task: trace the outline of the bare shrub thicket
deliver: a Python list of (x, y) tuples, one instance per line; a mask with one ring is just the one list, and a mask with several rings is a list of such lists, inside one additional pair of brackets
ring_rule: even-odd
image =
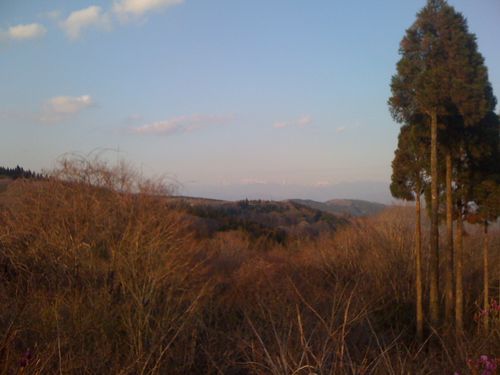
[[(67, 160), (46, 181), (16, 181), (6, 190), (0, 215), (0, 373), (137, 374), (417, 374), (451, 373), (466, 367), (466, 360), (482, 354), (500, 356), (500, 335), (497, 326), (487, 333), (478, 330), (474, 320), (477, 310), (467, 310), (467, 336), (458, 342), (442, 332), (430, 332), (432, 338), (421, 345), (414, 342), (414, 269), (413, 264), (414, 226), (411, 208), (392, 208), (375, 217), (357, 220), (315, 240), (297, 239), (285, 245), (264, 245), (241, 230), (222, 231), (210, 237), (193, 239), (184, 213), (165, 204), (163, 185), (142, 180), (138, 174), (123, 166), (109, 167), (104, 163)], [(476, 256), (480, 250), (482, 236), (471, 227), (466, 238), (465, 296), (470, 307), (481, 300), (481, 265)], [(498, 262), (499, 235), (492, 233), (493, 262)]]
[(63, 160), (49, 179), (37, 182), (18, 180), (9, 187), (6, 206), (0, 215), (0, 257), (2, 285), (0, 291), (3, 302), (0, 317), (4, 335), (0, 343), (2, 371), (15, 368), (21, 353), (29, 350), (36, 356), (29, 368), (38, 373), (108, 373), (110, 369), (121, 369), (126, 373), (159, 372), (166, 363), (177, 363), (180, 369), (193, 353), (177, 350), (174, 344), (177, 338), (196, 315), (200, 300), (204, 298), (206, 285), (191, 275), (202, 264), (195, 259), (194, 247), (180, 214), (169, 209), (160, 198), (165, 191), (162, 184), (140, 179), (137, 173), (123, 166), (111, 168), (104, 163), (90, 163), (84, 160)]

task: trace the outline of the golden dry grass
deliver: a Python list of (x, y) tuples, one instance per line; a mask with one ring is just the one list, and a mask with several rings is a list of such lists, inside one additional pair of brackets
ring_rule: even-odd
[[(498, 323), (488, 334), (480, 332), (473, 318), (481, 297), (480, 235), (471, 231), (466, 240), (466, 297), (467, 337), (457, 341), (448, 331), (429, 331), (431, 339), (421, 346), (414, 341), (413, 262), (413, 212), (406, 208), (393, 208), (374, 218), (361, 219), (317, 240), (297, 241), (263, 251), (241, 231), (221, 233), (212, 238), (194, 239), (187, 226), (184, 214), (169, 207), (161, 197), (166, 191), (161, 183), (146, 181), (124, 166), (109, 168), (107, 164), (67, 159), (47, 180), (34, 182), (19, 180), (9, 186), (0, 219), (0, 374), (312, 374), (443, 374), (466, 368), (465, 360), (484, 354), (500, 356), (500, 336)], [(492, 233), (492, 264), (499, 264), (500, 237)]]

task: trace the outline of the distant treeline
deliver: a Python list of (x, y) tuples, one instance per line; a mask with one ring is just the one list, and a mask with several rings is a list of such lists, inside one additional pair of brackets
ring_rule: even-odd
[(0, 165), (0, 178), (3, 177), (8, 177), (14, 179), (21, 178), (40, 179), (44, 178), (44, 174), (34, 172), (30, 170), (26, 170), (21, 167), (19, 165), (14, 168), (10, 168), (2, 167)]
[(251, 201), (247, 200), (236, 202), (225, 202), (218, 204), (200, 204), (192, 205), (187, 201), (175, 202), (175, 207), (184, 211), (191, 217), (191, 226), (198, 239), (205, 238), (210, 238), (221, 232), (227, 232), (238, 231), (247, 235), (251, 242), (257, 240), (262, 247), (264, 238), (270, 244), (286, 244), (289, 240), (318, 238), (322, 234), (334, 231), (340, 226), (347, 223), (346, 219), (338, 217), (332, 214), (313, 209), (293, 202), (274, 202), (258, 200)]

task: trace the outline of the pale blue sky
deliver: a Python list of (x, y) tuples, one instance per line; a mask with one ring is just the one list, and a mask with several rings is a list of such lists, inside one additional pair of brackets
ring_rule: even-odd
[[(235, 199), (247, 196), (278, 199), (298, 196), (323, 199), (338, 193), (348, 198), (351, 188), (340, 190), (334, 187), (360, 185), (366, 189), (351, 189), (351, 197), (384, 200), (389, 196), (385, 189), (390, 177), (390, 167), (399, 127), (391, 119), (386, 102), (390, 94), (389, 83), (397, 62), (399, 42), (425, 0), (352, 1), (320, 0), (197, 0), (35, 1), (0, 1), (0, 165), (11, 166), (18, 164), (31, 169), (50, 168), (60, 154), (110, 148), (120, 150), (120, 156), (140, 167), (147, 174), (167, 174), (183, 184), (182, 193)], [(500, 0), (451, 0), (452, 4), (467, 17), (471, 31), (477, 35), (479, 48), (486, 60), (494, 92), (500, 96)]]

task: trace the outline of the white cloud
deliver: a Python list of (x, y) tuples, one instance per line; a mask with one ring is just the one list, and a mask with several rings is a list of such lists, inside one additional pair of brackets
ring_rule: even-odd
[(193, 115), (180, 116), (165, 120), (143, 125), (139, 127), (132, 128), (131, 131), (137, 134), (146, 134), (169, 135), (181, 133), (187, 133), (199, 130), (212, 125), (220, 125), (225, 124), (233, 118), (232, 116), (202, 115), (195, 114)]
[(287, 128), (292, 126), (296, 126), (302, 128), (309, 126), (313, 122), (313, 118), (309, 115), (303, 115), (298, 118), (294, 120), (288, 121), (278, 121), (273, 124), (273, 127), (277, 129), (282, 129)]
[(65, 20), (60, 23), (61, 27), (70, 39), (75, 40), (79, 38), (83, 30), (90, 27), (95, 27), (103, 29), (106, 29), (110, 27), (110, 23), (109, 16), (102, 11), (101, 7), (97, 6), (90, 6), (88, 7), (71, 13)]
[(142, 115), (138, 114), (132, 114), (127, 116), (122, 120), (122, 122), (123, 124), (129, 127), (131, 127), (139, 125), (143, 122), (144, 119)]
[(74, 97), (68, 96), (59, 96), (51, 98), (45, 101), (41, 109), (33, 111), (25, 109), (20, 110), (16, 109), (0, 109), (0, 120), (23, 123), (39, 123), (54, 124), (64, 121), (95, 105), (94, 101), (90, 95), (83, 95)]
[(337, 127), (336, 130), (337, 133), (341, 133), (345, 132), (347, 128), (344, 126), (340, 126), (342, 127)]
[(311, 116), (309, 115), (304, 115), (300, 117), (299, 117), (296, 122), (299, 127), (303, 127), (307, 126), (311, 124), (313, 120)]
[[(112, 8), (105, 11), (99, 6), (93, 5), (86, 8), (74, 11), (69, 14), (67, 18), (61, 20), (59, 24), (70, 40), (76, 40), (80, 37), (85, 29), (96, 28), (107, 30), (111, 28), (115, 18), (117, 17), (122, 21), (126, 21), (129, 19), (140, 18), (150, 12), (156, 11), (177, 5), (182, 4), (185, 0), (114, 0)], [(43, 13), (39, 13), (39, 17), (50, 19), (56, 21), (61, 19), (61, 14), (59, 10), (55, 10)], [(0, 33), (0, 37), (5, 37), (6, 32)]]
[(94, 104), (92, 98), (88, 95), (83, 95), (78, 97), (62, 96), (52, 98), (48, 102), (48, 106), (50, 110), (56, 113), (65, 114), (71, 114), (76, 113)]
[(43, 122), (52, 123), (59, 122), (88, 108), (95, 104), (91, 96), (87, 95), (83, 95), (78, 97), (64, 96), (53, 97), (47, 101), (40, 116), (40, 120)]
[(130, 17), (139, 17), (144, 15), (149, 12), (155, 11), (177, 5), (183, 3), (184, 0), (115, 0), (113, 6), (113, 10), (122, 20), (126, 20)]
[(25, 40), (39, 38), (45, 35), (47, 31), (43, 25), (36, 23), (32, 23), (30, 24), (21, 24), (14, 26), (10, 27), (4, 34), (8, 39), (15, 40)]
[(285, 128), (289, 126), (289, 123), (285, 121), (279, 121), (281, 122), (277, 122), (273, 124), (273, 127), (277, 129), (281, 129)]

